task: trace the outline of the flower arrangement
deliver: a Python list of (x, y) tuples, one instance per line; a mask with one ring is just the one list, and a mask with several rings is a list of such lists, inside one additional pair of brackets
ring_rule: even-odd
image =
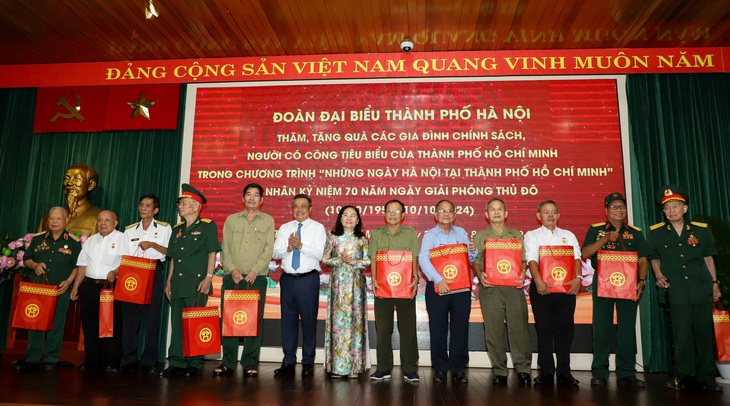
[(13, 278), (14, 271), (23, 268), (23, 258), (26, 250), (30, 244), (34, 234), (28, 233), (23, 237), (13, 240), (8, 237), (0, 238), (0, 284)]

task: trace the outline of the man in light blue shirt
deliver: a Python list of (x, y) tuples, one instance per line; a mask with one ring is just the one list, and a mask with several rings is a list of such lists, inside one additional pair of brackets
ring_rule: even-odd
[[(425, 293), (429, 320), (432, 366), (436, 370), (434, 382), (445, 382), (448, 370), (451, 370), (453, 383), (467, 383), (468, 379), (465, 374), (465, 368), (469, 361), (468, 350), (468, 323), (471, 307), (471, 295), (469, 291), (452, 293), (449, 286), (451, 282), (440, 275), (432, 264), (429, 251), (434, 248), (445, 245), (463, 243), (468, 245), (469, 262), (473, 262), (477, 255), (477, 250), (464, 229), (453, 224), (456, 217), (454, 204), (447, 200), (441, 200), (435, 207), (435, 218), (437, 225), (426, 233), (423, 239), (419, 256), (419, 265), (428, 280)], [(451, 336), (447, 350), (447, 339), (450, 332)], [(469, 267), (458, 272), (470, 272)], [(436, 294), (434, 286), (439, 290)]]

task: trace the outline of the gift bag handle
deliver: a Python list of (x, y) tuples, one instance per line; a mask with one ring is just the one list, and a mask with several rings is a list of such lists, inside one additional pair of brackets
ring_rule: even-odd
[(107, 280), (109, 279), (105, 279), (105, 281), (102, 287), (102, 291), (104, 289), (111, 289), (112, 287), (112, 283)]
[[(250, 282), (246, 281), (246, 289), (249, 290), (251, 289)], [(238, 287), (239, 283), (235, 283), (234, 288), (234, 290), (238, 290)]]
[(36, 275), (35, 280), (34, 278), (33, 283), (41, 283), (50, 285), (50, 283), (49, 281), (46, 273), (44, 273), (40, 275)]
[[(552, 246), (547, 246), (548, 251), (550, 252), (550, 256), (555, 259), (566, 257), (569, 257), (566, 255), (556, 255), (553, 253)], [(572, 248), (574, 249), (575, 248), (571, 247)]]
[(392, 266), (395, 266), (400, 264), (403, 260), (404, 255), (402, 253), (399, 258), (398, 262), (394, 263), (391, 262), (389, 256), (386, 256), (388, 264)]
[(714, 301), (713, 304), (714, 309), (717, 310), (724, 311), (724, 307), (722, 305), (721, 301), (717, 300), (719, 301)]
[[(198, 292), (198, 295), (196, 297), (195, 301), (194, 301), (192, 306), (190, 307), (197, 307), (199, 299), (200, 299), (201, 295), (204, 295), (203, 292)], [(209, 295), (205, 295), (206, 297)]]

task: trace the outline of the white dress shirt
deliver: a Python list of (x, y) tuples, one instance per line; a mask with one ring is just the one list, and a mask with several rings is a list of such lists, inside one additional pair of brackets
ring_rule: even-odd
[(539, 247), (550, 245), (568, 245), (573, 246), (575, 259), (581, 259), (581, 249), (575, 236), (572, 232), (557, 227), (552, 231), (542, 225), (540, 228), (527, 232), (524, 237), (524, 247), (525, 257), (527, 262), (533, 261), (539, 264)]
[(301, 236), (302, 249), (300, 251), (300, 266), (296, 271), (292, 267), (292, 255), (294, 251), (287, 251), (289, 237), (292, 233), (296, 233), (299, 222), (295, 220), (282, 225), (277, 233), (274, 245), (273, 256), (274, 259), (281, 259), (281, 266), (284, 272), (293, 274), (310, 272), (312, 270), (321, 271), (320, 262), (323, 256), (327, 235), (324, 226), (320, 223), (309, 218), (302, 223)]
[(153, 248), (143, 250), (139, 247), (139, 243), (143, 241), (148, 241), (156, 243), (163, 247), (167, 247), (171, 236), (171, 228), (168, 224), (158, 222), (153, 218), (147, 230), (144, 230), (142, 221), (131, 225), (126, 228), (124, 232), (125, 242), (122, 254), (145, 258), (154, 259), (164, 262), (166, 256)]
[(77, 266), (86, 266), (86, 277), (93, 279), (106, 279), (109, 272), (118, 268), (121, 262), (125, 243), (124, 234), (117, 230), (111, 231), (111, 233), (104, 237), (99, 233), (93, 235), (86, 240), (83, 245), (77, 261)]

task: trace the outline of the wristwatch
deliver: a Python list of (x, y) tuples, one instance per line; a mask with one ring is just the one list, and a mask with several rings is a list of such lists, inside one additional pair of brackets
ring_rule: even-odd
[(576, 277), (582, 281), (583, 279), (584, 281), (584, 277), (581, 275), (577, 275)]
[(719, 287), (720, 283), (718, 280), (713, 280), (712, 282), (713, 284), (717, 284)]
[(645, 284), (646, 280), (642, 278), (638, 278), (640, 279), (637, 279), (637, 283), (642, 282), (644, 282)]

